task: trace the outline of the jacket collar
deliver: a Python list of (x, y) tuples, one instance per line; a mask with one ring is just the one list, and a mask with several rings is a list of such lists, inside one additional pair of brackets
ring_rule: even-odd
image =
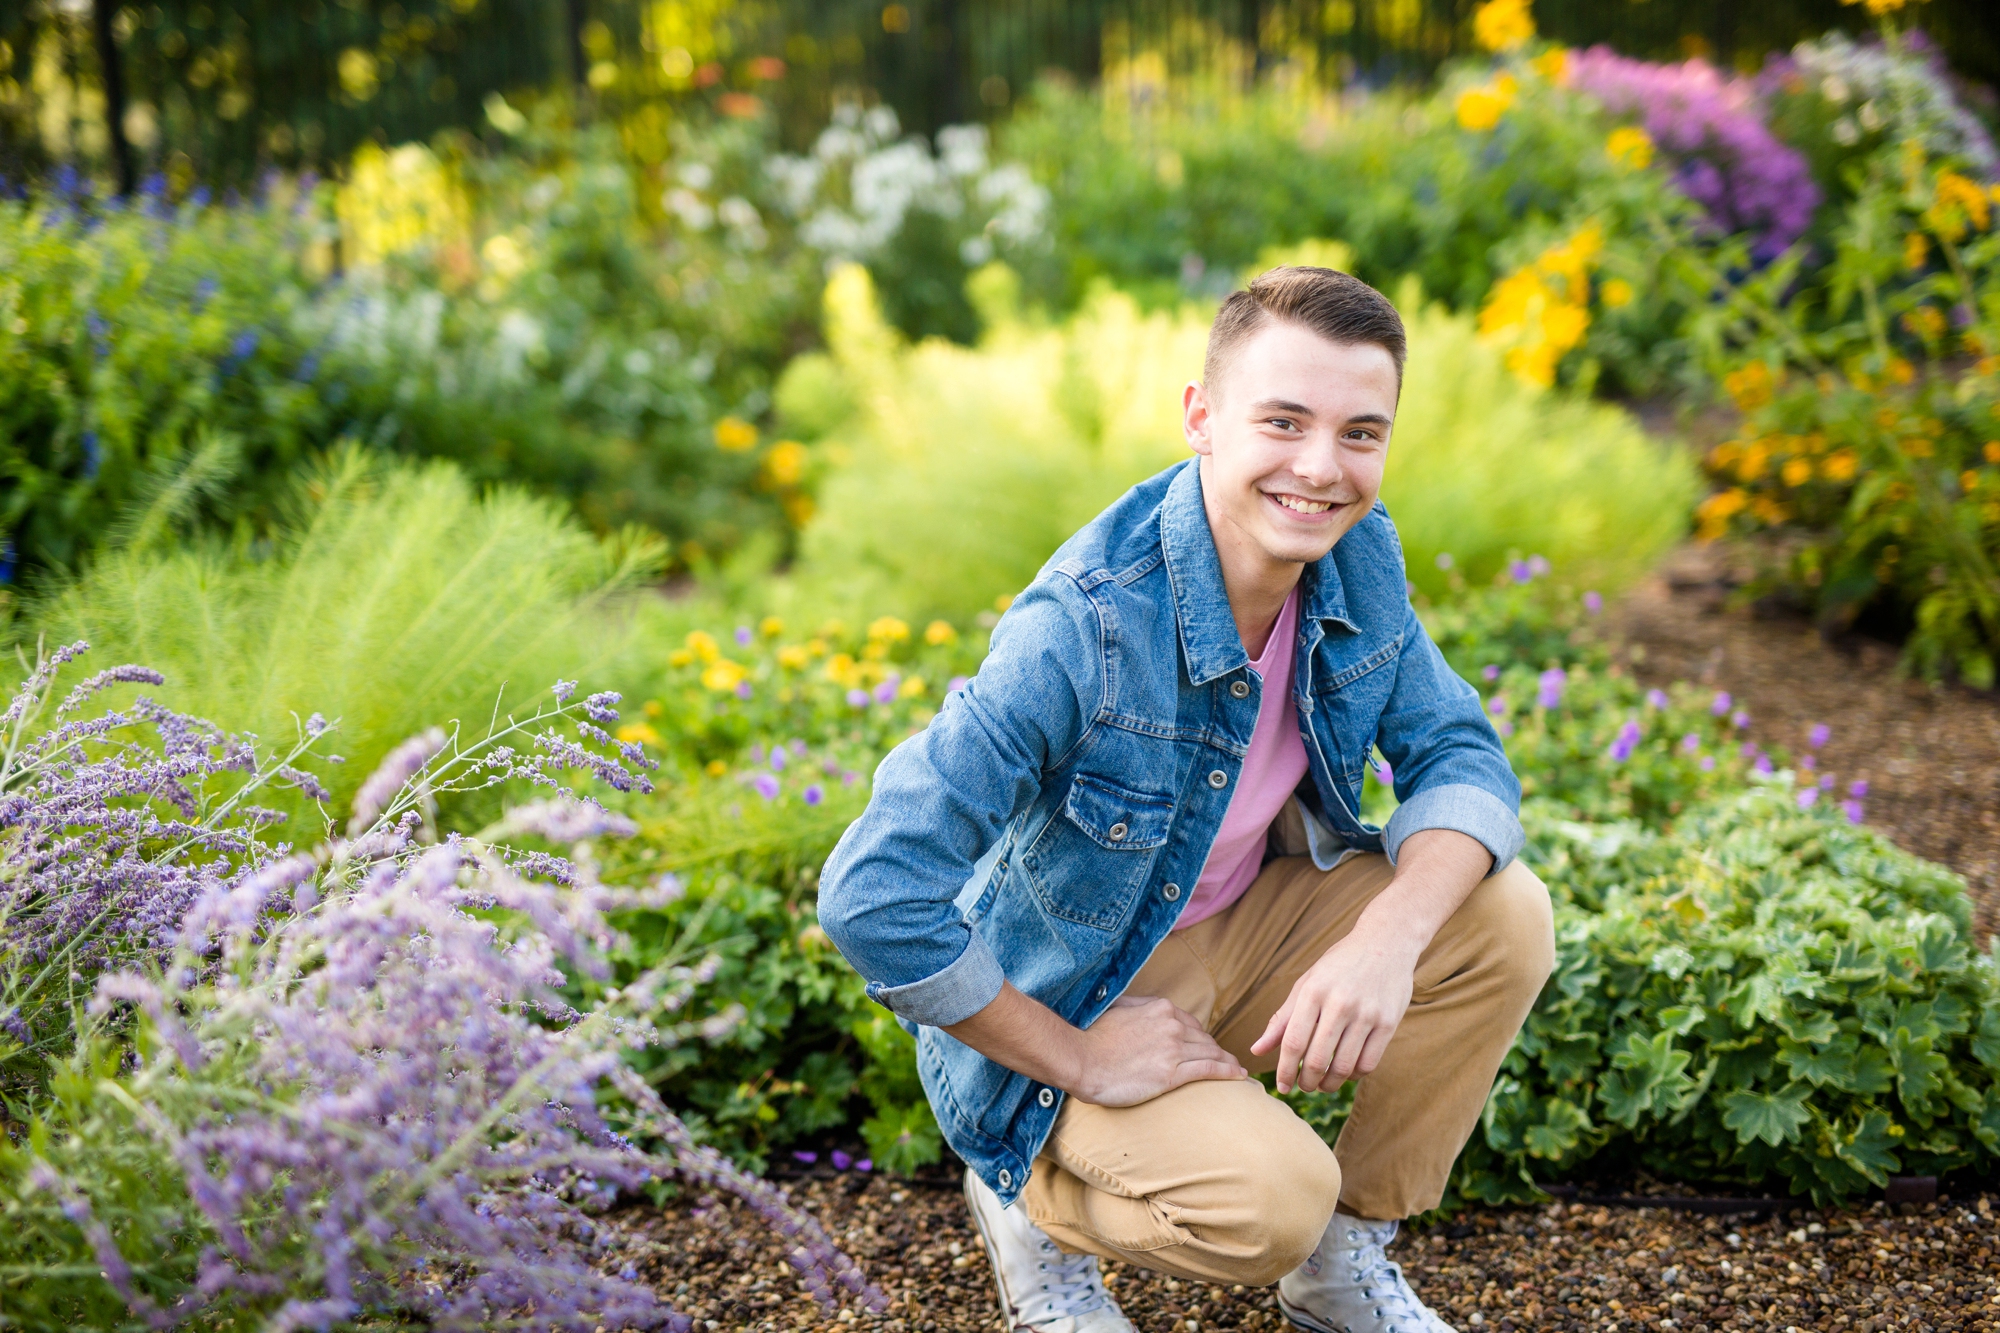
[[(1162, 552), (1172, 592), (1181, 647), (1191, 684), (1199, 687), (1249, 664), (1230, 609), (1220, 563), (1204, 506), (1198, 460), (1188, 460), (1170, 483), (1160, 510)], [(1352, 632), (1358, 629), (1348, 617), (1343, 584), (1332, 551), (1304, 570), (1302, 622), (1337, 622)]]

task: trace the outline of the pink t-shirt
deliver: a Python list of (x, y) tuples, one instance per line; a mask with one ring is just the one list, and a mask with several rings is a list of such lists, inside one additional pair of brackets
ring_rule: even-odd
[(1291, 699), (1300, 596), (1296, 586), (1283, 606), (1260, 657), (1250, 664), (1262, 681), (1259, 712), (1237, 784), (1196, 887), (1174, 927), (1183, 929), (1228, 909), (1248, 890), (1261, 868), (1267, 831), (1308, 770), (1296, 709)]

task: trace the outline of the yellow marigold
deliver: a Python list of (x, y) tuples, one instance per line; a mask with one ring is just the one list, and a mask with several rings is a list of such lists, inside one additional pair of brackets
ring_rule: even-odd
[(1843, 482), (1852, 480), (1858, 471), (1858, 456), (1853, 449), (1841, 449), (1829, 455), (1823, 466), (1824, 474), (1831, 480)]
[(1961, 473), (1960, 479), (1962, 488), (1965, 492), (1969, 493), (1977, 489), (1981, 479), (1979, 473), (1974, 470), (1968, 469)]
[(1644, 169), (1651, 164), (1655, 151), (1654, 143), (1645, 130), (1634, 126), (1621, 126), (1610, 133), (1606, 142), (1606, 152), (1614, 163), (1633, 170)]
[(950, 623), (938, 618), (927, 625), (924, 632), (924, 641), (931, 646), (944, 646), (955, 642), (958, 637), (957, 631)]
[(1905, 385), (1913, 383), (1916, 377), (1915, 369), (1907, 359), (1900, 357), (1892, 357), (1887, 368), (1888, 377), (1898, 384)]
[(720, 652), (717, 640), (705, 631), (695, 630), (686, 635), (685, 647), (704, 663), (712, 663), (718, 659)]
[(1724, 376), (1724, 387), (1739, 409), (1747, 413), (1768, 404), (1772, 399), (1777, 382), (1768, 366), (1762, 362), (1752, 362)]
[(824, 638), (815, 637), (808, 640), (805, 646), (807, 653), (814, 657), (824, 656), (828, 651), (828, 644)]
[(835, 654), (829, 658), (824, 669), (828, 679), (845, 688), (852, 688), (861, 681), (861, 667), (851, 655), (843, 652)]
[(1611, 309), (1623, 308), (1632, 302), (1635, 294), (1632, 286), (1628, 281), (1621, 278), (1613, 278), (1606, 281), (1601, 285), (1600, 292), (1604, 305)]
[(925, 680), (920, 676), (912, 676), (905, 679), (898, 688), (897, 693), (899, 698), (908, 699), (919, 698), (923, 696), (927, 688)]
[(799, 645), (785, 645), (778, 650), (777, 659), (780, 666), (789, 670), (803, 670), (810, 664), (811, 656), (806, 647)]
[(1479, 46), (1488, 51), (1506, 51), (1518, 48), (1534, 37), (1536, 30), (1530, 11), (1529, 0), (1489, 0), (1475, 10), (1473, 21), (1474, 37)]
[(1907, 270), (1914, 271), (1922, 270), (1927, 262), (1929, 241), (1922, 232), (1913, 231), (1906, 234), (1904, 241), (1904, 263)]
[(1696, 513), (1699, 525), (1697, 535), (1701, 541), (1713, 541), (1726, 533), (1730, 519), (1746, 507), (1749, 498), (1741, 489), (1733, 488), (1712, 494), (1698, 506)]
[(910, 628), (906, 622), (893, 616), (885, 616), (872, 621), (867, 628), (867, 637), (871, 640), (894, 642), (906, 640), (910, 637)]
[(641, 722), (624, 723), (615, 733), (617, 740), (625, 742), (641, 742), (657, 745), (661, 741), (658, 733), (651, 725)]
[(1775, 526), (1781, 525), (1789, 520), (1791, 516), (1790, 510), (1781, 502), (1770, 496), (1760, 495), (1753, 498), (1750, 504), (1751, 512), (1761, 521), (1768, 525)]
[(718, 692), (732, 692), (747, 676), (746, 668), (733, 661), (725, 658), (719, 658), (707, 666), (702, 674), (701, 681), (705, 688)]
[(766, 477), (775, 486), (788, 487), (797, 485), (803, 478), (809, 456), (806, 447), (795, 440), (781, 440), (773, 445), (765, 457), (763, 465)]
[(728, 770), (725, 762), (720, 759), (713, 759), (705, 766), (705, 770), (710, 777), (717, 778), (725, 776)]
[(1454, 105), (1457, 121), (1467, 130), (1482, 132), (1493, 129), (1513, 103), (1518, 89), (1518, 82), (1513, 76), (1502, 73), (1487, 84), (1461, 93)]
[(768, 638), (776, 638), (784, 633), (784, 620), (774, 615), (764, 617), (760, 622), (759, 630), (762, 635)]
[(734, 416), (725, 416), (714, 426), (714, 439), (717, 446), (725, 451), (736, 452), (747, 451), (756, 445), (758, 438), (757, 428), (749, 422)]
[(2000, 440), (1987, 441), (1983, 447), (1983, 455), (1988, 463), (2000, 464)]
[(1744, 448), (1742, 442), (1732, 440), (1719, 444), (1711, 449), (1707, 457), (1708, 466), (1717, 471), (1724, 471), (1731, 467), (1742, 455)]
[(1813, 469), (1809, 459), (1794, 457), (1787, 460), (1780, 470), (1780, 477), (1786, 485), (1792, 487), (1801, 486), (1811, 479)]
[(1971, 180), (1955, 172), (1940, 172), (1936, 182), (1933, 202), (1923, 215), (1924, 222), (1934, 233), (1954, 243), (1963, 237), (1968, 229), (1985, 230), (1990, 222), (1989, 204), (1985, 192)]
[(1530, 60), (1529, 65), (1550, 84), (1562, 86), (1567, 84), (1569, 75), (1569, 57), (1567, 49), (1557, 46)]
[(1754, 481), (1763, 475), (1771, 450), (1770, 441), (1759, 439), (1746, 446), (1737, 468), (1738, 478), (1746, 482)]

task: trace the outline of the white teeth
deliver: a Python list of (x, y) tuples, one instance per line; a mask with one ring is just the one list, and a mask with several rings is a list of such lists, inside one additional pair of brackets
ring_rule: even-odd
[(1281, 505), (1300, 513), (1315, 514), (1325, 512), (1333, 506), (1331, 502), (1313, 501), (1286, 495), (1279, 495), (1274, 497)]

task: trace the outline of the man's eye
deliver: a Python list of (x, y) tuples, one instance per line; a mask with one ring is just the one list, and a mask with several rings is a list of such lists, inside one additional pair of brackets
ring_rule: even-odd
[(1292, 419), (1280, 417), (1276, 418), (1267, 419), (1267, 423), (1286, 430), (1295, 429), (1295, 424)]

